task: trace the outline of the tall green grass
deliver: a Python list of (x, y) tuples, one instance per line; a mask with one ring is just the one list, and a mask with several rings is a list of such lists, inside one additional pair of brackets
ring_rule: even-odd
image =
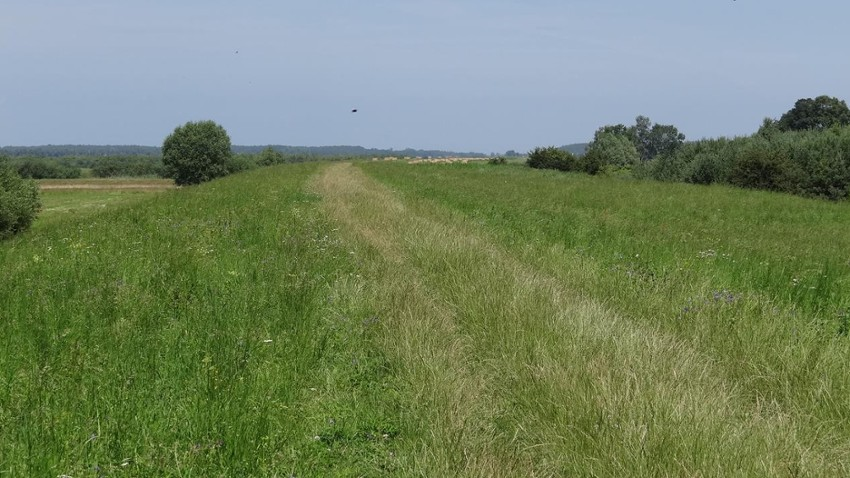
[[(770, 416), (791, 426), (782, 433), (794, 435), (797, 451), (789, 454), (788, 472), (807, 470), (816, 474), (835, 474), (848, 469), (850, 402), (844, 398), (850, 387), (850, 338), (847, 331), (847, 313), (850, 302), (850, 238), (846, 233), (850, 212), (846, 205), (719, 187), (699, 187), (533, 171), (520, 167), (494, 167), (483, 165), (424, 166), (363, 164), (359, 167), (394, 190), (407, 204), (406, 214), (437, 218), (453, 217), (456, 222), (474, 225), (525, 265), (553, 277), (571, 291), (605, 305), (620, 327), (654, 330), (679, 340), (705, 361), (712, 372), (751, 405), (744, 416)], [(461, 270), (476, 270), (469, 266), (447, 269), (433, 278), (461, 311), (467, 311), (474, 296), (497, 298), (512, 294), (510, 287), (492, 295), (486, 289), (462, 298), (451, 294), (452, 288), (467, 291), (456, 279)], [(741, 433), (752, 426), (729, 421), (725, 433)], [(633, 365), (638, 376), (651, 370), (651, 363)], [(699, 454), (721, 454), (720, 448), (707, 447)], [(648, 399), (638, 394), (635, 403)], [(707, 429), (719, 423), (706, 421)], [(667, 455), (658, 459), (682, 459)], [(681, 380), (703, 380), (685, 376)]]
[(304, 191), (304, 182), (320, 168), (316, 164), (275, 169), (228, 178), (199, 187), (167, 192), (126, 206), (71, 219), (54, 218), (32, 232), (0, 245), (0, 460), (0, 475), (7, 476), (188, 476), (296, 476), (361, 472), (386, 466), (394, 425), (390, 401), (376, 399), (383, 362), (379, 354), (367, 350), (372, 331), (354, 311), (334, 302), (334, 288), (355, 276), (355, 264), (317, 208), (319, 197)]
[(654, 183), (536, 171), (513, 165), (310, 164), (268, 168), (132, 200), (74, 217), (56, 214), (0, 248), (0, 476), (845, 476), (850, 470), (850, 402), (848, 288), (850, 266), (847, 205), (725, 188)]

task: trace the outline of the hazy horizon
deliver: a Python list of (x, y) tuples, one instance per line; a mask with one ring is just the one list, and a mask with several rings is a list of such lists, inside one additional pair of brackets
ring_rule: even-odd
[(754, 133), (765, 117), (780, 117), (797, 99), (822, 95), (850, 98), (850, 62), (844, 52), (844, 24), (850, 5), (834, 0), (803, 3), (780, 0), (767, 5), (746, 0), (686, 4), (671, 0), (634, 2), (471, 0), (417, 2), (408, 0), (298, 2), (258, 0), (239, 2), (185, 0), (178, 5), (160, 0), (130, 5), (102, 0), (9, 0), (0, 19), (0, 60), (8, 73), (0, 77), (0, 146), (83, 144), (157, 146), (178, 125), (207, 118), (224, 126), (235, 145), (347, 145), (381, 149), (432, 149), (490, 153), (587, 142), (600, 125), (633, 122), (635, 115), (647, 115), (655, 122), (676, 125), (689, 139)]

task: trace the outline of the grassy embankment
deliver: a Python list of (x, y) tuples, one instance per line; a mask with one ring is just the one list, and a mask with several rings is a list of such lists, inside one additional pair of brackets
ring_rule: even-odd
[[(304, 191), (304, 184), (320, 167), (312, 163), (228, 178), (204, 186), (164, 192), (126, 206), (70, 218), (54, 216), (25, 235), (0, 245), (0, 416), (0, 476), (284, 476), (381, 469), (396, 431), (392, 400), (374, 399), (381, 392), (382, 356), (367, 344), (374, 327), (369, 317), (333, 299), (333, 284), (353, 278), (354, 262), (318, 209), (320, 197)], [(354, 444), (328, 452), (325, 444), (340, 437)]]
[(848, 300), (848, 205), (727, 189), (642, 183), (479, 165), (336, 164), (279, 167), (178, 191), (78, 220), (54, 220), (0, 248), (0, 300), (12, 304), (2, 322), (0, 377), (0, 471), (15, 475), (102, 472), (160, 476), (287, 475), (547, 476), (552, 475), (843, 476), (850, 466)]

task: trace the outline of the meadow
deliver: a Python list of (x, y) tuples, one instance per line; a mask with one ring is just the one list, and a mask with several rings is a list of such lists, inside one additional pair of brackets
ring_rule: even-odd
[(518, 165), (365, 162), (280, 165), (235, 175), (196, 187), (137, 191), (78, 189), (44, 192), (45, 212), (30, 231), (0, 246), (0, 476), (846, 476), (850, 471), (850, 213), (849, 205), (727, 187), (674, 184), (534, 170)]

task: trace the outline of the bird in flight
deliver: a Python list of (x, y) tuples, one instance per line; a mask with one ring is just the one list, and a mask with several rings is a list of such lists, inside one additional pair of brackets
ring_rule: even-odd
[(358, 111), (358, 109), (353, 109), (352, 108), (351, 113), (357, 113)]

